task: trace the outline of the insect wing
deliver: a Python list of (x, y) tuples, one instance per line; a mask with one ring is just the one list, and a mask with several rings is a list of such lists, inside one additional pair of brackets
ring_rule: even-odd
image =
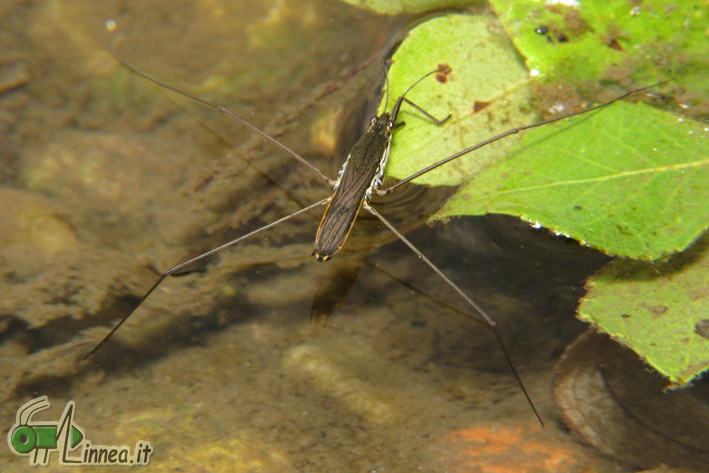
[(320, 262), (331, 258), (341, 248), (350, 232), (357, 214), (362, 205), (366, 193), (379, 170), (381, 162), (385, 160), (390, 145), (391, 137), (388, 113), (375, 120), (367, 133), (360, 138), (353, 148), (348, 158), (337, 189), (327, 208), (317, 231), (314, 254)]

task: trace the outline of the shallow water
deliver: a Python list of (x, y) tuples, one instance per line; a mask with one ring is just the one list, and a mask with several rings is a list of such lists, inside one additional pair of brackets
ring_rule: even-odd
[[(76, 401), (76, 420), (93, 444), (134, 446), (137, 440), (150, 441), (155, 450), (148, 471), (627, 471), (623, 467), (580, 445), (563, 429), (549, 392), (552, 367), (565, 346), (586, 328), (572, 316), (585, 279), (606, 261), (602, 256), (507, 218), (460, 219), (431, 228), (398, 218), (415, 243), (498, 321), (507, 347), (547, 426), (542, 431), (514, 380), (490, 331), (460, 314), (469, 310), (405, 248), (363, 221), (377, 242), (354, 234), (351, 254), (322, 265), (309, 258), (318, 214), (297, 219), (216, 258), (189, 274), (168, 280), (88, 364), (77, 363), (156, 278), (159, 271), (326, 196), (329, 190), (305, 169), (215, 112), (151, 87), (118, 65), (91, 36), (137, 67), (180, 88), (229, 107), (265, 129), (334, 176), (380, 86), (382, 74), (378, 56), (408, 19), (379, 17), (332, 2), (202, 2), (3, 2), (3, 71), (18, 78), (2, 93), (2, 127), (3, 275), (3, 343), (0, 348), (5, 383), (2, 420), (9, 430), (19, 406), (36, 396), (48, 394), (53, 408), (40, 418), (57, 419), (69, 399)], [(329, 288), (336, 273), (359, 273), (344, 304), (323, 323), (308, 323), (314, 295)], [(29, 462), (2, 448), (1, 471), (25, 471)], [(106, 31), (109, 18), (117, 23), (115, 32)], [(66, 471), (53, 461), (47, 471)], [(421, 202), (435, 202), (433, 194), (424, 194)]]

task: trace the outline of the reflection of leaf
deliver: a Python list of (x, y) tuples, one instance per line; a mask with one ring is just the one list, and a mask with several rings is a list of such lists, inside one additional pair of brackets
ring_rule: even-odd
[[(493, 213), (510, 214), (567, 235), (612, 255), (656, 259), (687, 247), (706, 227), (709, 208), (709, 143), (700, 124), (639, 104), (631, 104), (620, 102), (609, 108), (553, 126), (547, 126), (528, 132), (520, 144), (509, 153), (509, 159), (494, 164), (479, 174), (441, 209), (440, 216)], [(564, 140), (554, 139), (561, 134)]]
[(407, 13), (418, 13), (437, 9), (468, 5), (472, 4), (470, 0), (400, 0), (396, 1), (388, 0), (343, 0), (344, 2), (360, 8), (373, 11), (380, 14), (393, 15)]
[(646, 263), (615, 260), (588, 283), (589, 291), (582, 301), (578, 311), (579, 318), (595, 325), (621, 343), (631, 348), (656, 369), (675, 383), (683, 386), (709, 367), (709, 339), (701, 335), (701, 326), (709, 316), (709, 261), (708, 240), (705, 238), (690, 251), (673, 262), (657, 265)]

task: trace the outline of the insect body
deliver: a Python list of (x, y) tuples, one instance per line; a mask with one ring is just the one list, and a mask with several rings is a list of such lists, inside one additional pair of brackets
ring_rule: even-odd
[[(432, 74), (439, 73), (440, 68), (427, 74), (412, 85), (397, 100), (390, 113), (385, 111), (380, 115), (371, 118), (368, 131), (357, 141), (342, 167), (338, 180), (335, 184), (335, 192), (329, 202), (318, 229), (316, 236), (314, 255), (319, 262), (328, 260), (341, 248), (350, 232), (356, 217), (363, 204), (368, 204), (373, 193), (379, 190), (386, 165), (393, 135), (401, 104), (406, 100), (405, 95), (422, 80)], [(451, 116), (439, 121), (425, 112), (424, 113), (438, 125), (444, 122)]]
[(388, 157), (395, 117), (386, 112), (381, 115), (371, 119), (369, 130), (357, 141), (343, 166), (338, 180), (335, 186), (335, 192), (329, 202), (316, 234), (314, 255), (318, 261), (325, 261), (332, 257), (342, 246), (352, 228), (355, 218), (365, 200), (369, 200), (374, 187), (380, 178)]

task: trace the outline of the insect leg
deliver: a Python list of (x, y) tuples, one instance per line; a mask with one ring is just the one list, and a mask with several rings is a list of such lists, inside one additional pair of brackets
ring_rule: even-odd
[(202, 260), (220, 251), (235, 245), (242, 241), (271, 228), (292, 218), (327, 202), (331, 198), (328, 197), (275, 221), (217, 247), (179, 264), (163, 272), (156, 281), (150, 288), (137, 302), (130, 310), (108, 334), (86, 355), (81, 359), (84, 361), (93, 355), (101, 346), (105, 344), (120, 327), (154, 291), (167, 277), (184, 268), (194, 263)]
[(376, 190), (377, 195), (386, 195), (392, 192), (400, 186), (434, 169), (460, 157), (482, 147), (506, 137), (517, 133), (578, 115), (584, 114), (607, 106), (626, 97), (642, 91), (661, 85), (669, 81), (667, 80), (652, 85), (634, 89), (626, 92), (612, 99), (584, 110), (578, 111), (525, 126), (514, 128), (469, 147), (431, 165), (415, 173), (408, 177), (385, 189)]
[(412, 106), (422, 113), (434, 123), (437, 125), (440, 125), (446, 122), (450, 117), (451, 119), (451, 114), (445, 117), (444, 119), (440, 120), (436, 118), (424, 109), (409, 99), (404, 97), (404, 101), (408, 104)]
[(95, 41), (109, 54), (117, 61), (134, 73), (147, 80), (161, 87), (172, 91), (216, 110), (238, 121), (243, 125), (267, 140), (277, 147), (283, 150), (317, 174), (320, 178), (331, 186), (335, 184), (335, 180), (328, 177), (318, 168), (287, 146), (271, 136), (262, 130), (223, 106), (213, 103), (201, 98), (188, 93), (170, 85), (162, 82), (150, 76), (131, 65), (115, 54), (94, 38)]
[(494, 333), (498, 343), (514, 376), (522, 390), (535, 415), (542, 426), (544, 424), (516, 369), (513, 364), (500, 336), (496, 322), (478, 305), (468, 296), (454, 283), (434, 264), (385, 218), (373, 208), (365, 202), (364, 207), (381, 221), (386, 226), (425, 263), (472, 307), (478, 312), (491, 328)]

